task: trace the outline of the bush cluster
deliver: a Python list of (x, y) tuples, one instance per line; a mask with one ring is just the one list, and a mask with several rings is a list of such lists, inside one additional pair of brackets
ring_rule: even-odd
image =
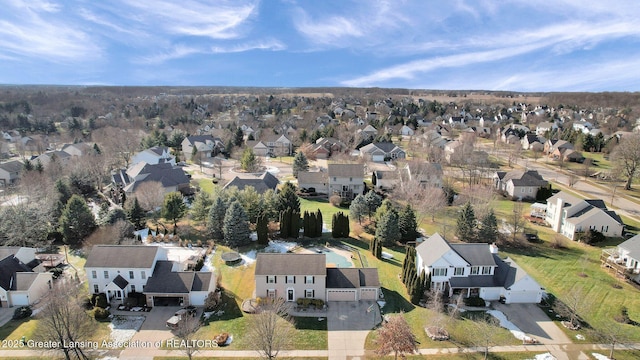
[(94, 310), (94, 318), (97, 320), (104, 320), (108, 318), (110, 314), (110, 312), (104, 308), (98, 307), (97, 306)]
[(13, 317), (14, 320), (17, 320), (27, 318), (31, 316), (32, 314), (32, 309), (28, 306), (23, 306), (15, 309)]
[(307, 307), (311, 305), (315, 306), (317, 308), (322, 308), (324, 305), (324, 301), (321, 299), (302, 298), (298, 298), (296, 302), (298, 306)]
[(486, 304), (484, 299), (481, 298), (477, 296), (474, 296), (467, 298), (464, 300), (465, 306), (481, 307), (485, 307)]

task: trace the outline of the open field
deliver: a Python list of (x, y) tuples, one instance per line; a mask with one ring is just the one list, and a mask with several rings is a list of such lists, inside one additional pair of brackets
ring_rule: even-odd
[(302, 215), (306, 211), (315, 212), (319, 209), (322, 213), (323, 218), (323, 222), (327, 227), (331, 227), (332, 218), (335, 213), (342, 212), (346, 215), (349, 215), (349, 208), (343, 208), (334, 206), (329, 203), (327, 199), (315, 199), (311, 200), (300, 198), (300, 210)]

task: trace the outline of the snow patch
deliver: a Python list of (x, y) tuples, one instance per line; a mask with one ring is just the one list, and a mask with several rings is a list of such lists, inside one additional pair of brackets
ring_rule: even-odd
[(595, 360), (610, 360), (610, 358), (601, 354), (597, 353), (592, 353), (591, 355), (597, 359)]
[[(293, 250), (299, 245), (295, 242), (288, 242), (277, 240), (269, 241), (269, 245), (265, 247), (262, 252), (271, 253), (286, 253)], [(241, 253), (240, 255), (245, 264), (250, 264), (256, 261), (257, 250), (252, 250), (245, 253)]]
[(585, 337), (583, 335), (579, 334), (578, 333), (575, 337), (577, 338), (575, 339), (581, 340), (585, 340)]
[(393, 255), (387, 252), (382, 251), (384, 252), (381, 253), (381, 257), (384, 259), (392, 259), (393, 257)]
[(534, 340), (528, 336), (522, 331), (514, 324), (508, 320), (506, 316), (501, 311), (493, 310), (487, 310), (487, 313), (493, 316), (499, 320), (500, 326), (505, 328), (509, 330), (517, 339), (525, 341), (529, 341)]
[(550, 353), (546, 353), (542, 354), (539, 354), (535, 356), (533, 360), (558, 360)]
[(111, 330), (111, 340), (114, 342), (122, 343), (130, 340), (136, 333), (139, 330), (146, 318), (143, 316), (115, 316), (109, 326)]

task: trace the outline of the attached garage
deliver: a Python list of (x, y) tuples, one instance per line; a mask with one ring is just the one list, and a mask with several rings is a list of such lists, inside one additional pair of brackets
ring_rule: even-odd
[(156, 295), (151, 295), (151, 302), (152, 306), (184, 306), (189, 305), (188, 302), (185, 302), (185, 296), (178, 296)]
[(384, 154), (373, 154), (371, 157), (373, 162), (384, 162)]
[(327, 289), (327, 301), (357, 301), (357, 293), (356, 289), (351, 290), (343, 289)]
[(378, 289), (376, 288), (361, 288), (360, 291), (360, 300), (377, 300), (378, 298)]

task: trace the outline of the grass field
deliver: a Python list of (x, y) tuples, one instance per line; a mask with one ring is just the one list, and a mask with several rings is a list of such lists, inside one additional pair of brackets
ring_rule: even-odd
[(349, 215), (349, 208), (343, 208), (334, 206), (325, 199), (311, 200), (300, 198), (300, 210), (302, 214), (306, 211), (315, 212), (319, 209), (322, 213), (323, 219), (323, 223), (329, 227), (331, 226), (332, 218), (335, 213), (342, 212), (346, 215)]

